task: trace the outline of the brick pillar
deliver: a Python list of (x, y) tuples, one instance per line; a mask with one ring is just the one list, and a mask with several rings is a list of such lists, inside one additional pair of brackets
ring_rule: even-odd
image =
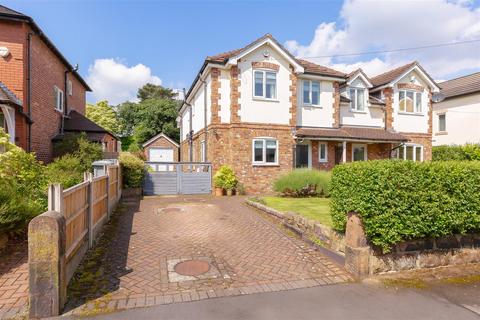
[(338, 82), (334, 82), (333, 103), (333, 127), (335, 128), (339, 128), (340, 126), (340, 95), (339, 84)]
[(291, 106), (289, 111), (290, 111), (291, 116), (290, 121), (290, 125), (294, 127), (297, 125), (297, 76), (293, 71), (293, 69), (292, 69), (289, 77), (291, 82), (290, 89), (291, 94), (290, 96), (290, 100)]
[(362, 222), (360, 216), (354, 212), (348, 213), (345, 237), (346, 242), (345, 249), (345, 269), (354, 275), (361, 278), (369, 275), (369, 269), (370, 246), (368, 245)]
[(221, 84), (219, 80), (221, 70), (217, 68), (212, 68), (211, 73), (211, 123), (214, 124), (220, 123), (220, 118), (219, 113), (220, 109), (220, 105), (219, 101), (221, 97), (220, 94), (220, 88)]
[(384, 89), (385, 105), (386, 103), (385, 112), (386, 112), (385, 119), (385, 129), (393, 132), (393, 89), (388, 87)]
[(231, 103), (230, 108), (231, 117), (230, 122), (233, 123), (238, 123), (242, 121), (239, 114), (240, 106), (239, 102), (240, 94), (239, 86), (240, 88), (239, 70), (237, 66), (233, 66), (230, 70), (230, 99)]
[(29, 314), (30, 318), (43, 318), (47, 317), (58, 316), (66, 301), (66, 289), (67, 285), (66, 276), (65, 248), (66, 244), (66, 221), (62, 214), (55, 211), (48, 211), (34, 218), (30, 223), (28, 229), (28, 244), (29, 284)]

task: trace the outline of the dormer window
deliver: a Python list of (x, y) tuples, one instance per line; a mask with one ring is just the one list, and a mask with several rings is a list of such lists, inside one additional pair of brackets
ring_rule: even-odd
[(303, 104), (306, 105), (319, 106), (320, 104), (320, 82), (318, 81), (304, 80), (303, 83)]
[(365, 91), (367, 91), (363, 88), (350, 88), (350, 109), (354, 111), (364, 111), (365, 109)]
[(409, 90), (399, 90), (399, 110), (400, 112), (411, 113), (421, 113), (422, 111), (422, 93), (420, 92)]

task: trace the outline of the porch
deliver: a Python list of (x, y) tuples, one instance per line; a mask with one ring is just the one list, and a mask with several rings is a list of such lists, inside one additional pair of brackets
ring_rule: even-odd
[(11, 143), (15, 143), (16, 133), (15, 131), (16, 127), (16, 119), (21, 111), (16, 113), (16, 109), (21, 110), (22, 106), (22, 102), (16, 97), (14, 93), (7, 88), (1, 81), (0, 83), (0, 128), (9, 134), (9, 139)]
[(344, 127), (336, 129), (312, 128), (298, 128), (296, 134), (295, 157), (294, 163), (296, 168), (310, 168), (328, 170), (332, 169), (337, 164), (349, 162), (395, 158), (404, 153), (403, 151), (404, 145), (409, 139), (401, 134), (382, 129), (357, 127)]

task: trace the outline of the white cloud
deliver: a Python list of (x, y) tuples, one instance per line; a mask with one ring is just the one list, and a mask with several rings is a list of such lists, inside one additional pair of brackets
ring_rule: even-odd
[(108, 100), (111, 105), (115, 105), (127, 101), (137, 101), (136, 96), (138, 89), (147, 83), (151, 83), (159, 85), (163, 82), (159, 77), (152, 75), (151, 69), (143, 64), (139, 64), (130, 67), (126, 65), (119, 60), (120, 59), (109, 59), (96, 59), (93, 64), (89, 67), (87, 81), (92, 89), (92, 95), (95, 101), (104, 100)]
[(446, 77), (459, 72), (480, 68), (480, 42), (452, 46), (360, 56), (307, 58), (313, 57), (414, 47), (476, 39), (480, 39), (480, 8), (473, 7), (472, 1), (459, 0), (453, 1), (442, 0), (422, 1), (386, 1), (382, 2), (363, 0), (346, 0), (343, 4), (338, 22), (322, 23), (316, 28), (312, 41), (308, 45), (303, 45), (294, 40), (286, 41), (285, 46), (295, 54), (317, 63), (327, 65), (345, 71), (350, 71), (361, 66), (371, 76), (416, 59), (435, 77)]

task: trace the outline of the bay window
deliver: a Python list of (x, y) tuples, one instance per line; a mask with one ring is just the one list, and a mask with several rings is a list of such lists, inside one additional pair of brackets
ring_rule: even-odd
[(277, 90), (276, 72), (267, 71), (259, 70), (254, 70), (254, 97), (260, 98), (271, 99), (276, 99), (277, 95)]
[(271, 138), (254, 138), (253, 141), (253, 164), (268, 165), (278, 164), (278, 140)]
[(308, 105), (319, 106), (320, 102), (320, 82), (318, 81), (304, 80), (303, 83), (303, 103), (304, 105)]
[(366, 101), (365, 93), (365, 89), (363, 88), (350, 88), (350, 109), (354, 111), (364, 111), (365, 107), (365, 99)]
[(414, 91), (408, 90), (400, 90), (399, 93), (399, 110), (400, 112), (411, 113), (421, 113), (422, 111), (422, 94), (423, 93)]
[(398, 148), (397, 157), (399, 159), (404, 160), (419, 161), (423, 161), (423, 146), (421, 145), (405, 144), (407, 145), (403, 145)]

